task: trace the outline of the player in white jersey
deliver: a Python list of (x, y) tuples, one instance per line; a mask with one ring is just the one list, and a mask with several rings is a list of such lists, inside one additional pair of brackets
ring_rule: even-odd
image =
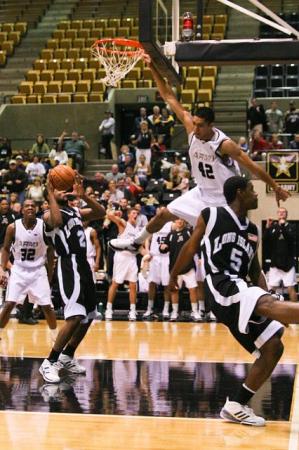
[[(160, 285), (164, 286), (164, 305), (162, 315), (164, 319), (169, 319), (169, 314), (170, 294), (168, 289), (169, 279), (169, 253), (161, 253), (159, 248), (161, 244), (163, 244), (165, 239), (171, 231), (172, 227), (172, 223), (168, 222), (156, 233), (152, 234), (149, 251), (150, 259), (149, 272), (147, 280), (149, 284), (148, 295), (148, 302), (147, 309), (143, 316), (144, 320), (148, 318), (153, 314), (154, 300), (156, 296), (156, 287)], [(160, 208), (158, 208), (155, 214), (158, 214)]]
[(145, 54), (145, 60), (148, 64), (161, 96), (185, 127), (188, 137), (190, 162), (191, 160), (192, 175), (196, 182), (197, 186), (176, 199), (150, 221), (147, 225), (134, 240), (115, 239), (110, 241), (110, 245), (113, 249), (134, 251), (153, 233), (159, 231), (166, 222), (181, 218), (195, 226), (202, 209), (211, 206), (220, 206), (226, 203), (223, 193), (223, 184), (230, 177), (239, 174), (239, 165), (267, 184), (274, 190), (277, 202), (286, 200), (291, 194), (276, 183), (267, 172), (253, 161), (249, 157), (240, 147), (220, 130), (214, 127), (214, 111), (210, 108), (202, 107), (193, 115), (184, 109), (167, 83), (151, 61), (149, 56)]
[(86, 238), (86, 251), (87, 259), (91, 268), (93, 276), (95, 282), (95, 274), (99, 269), (100, 260), (101, 252), (101, 248), (97, 233), (95, 229), (89, 226), (89, 221), (83, 221), (83, 226)]
[[(119, 285), (127, 281), (129, 282), (129, 298), (130, 302), (129, 321), (136, 321), (136, 307), (137, 285), (138, 268), (137, 264), (136, 255), (129, 251), (116, 251), (114, 256), (112, 282), (108, 292), (108, 299), (105, 314), (105, 320), (112, 320), (112, 307), (116, 294)], [(138, 228), (137, 229), (136, 220), (139, 212), (133, 208), (128, 210), (128, 218), (127, 222), (118, 215), (118, 211), (108, 213), (108, 219), (115, 223), (118, 226), (119, 236), (125, 239), (134, 239)]]
[(6, 232), (2, 255), (2, 261), (0, 269), (0, 280), (3, 284), (5, 280), (5, 272), (9, 265), (10, 252), (12, 252), (14, 258), (13, 263), (8, 281), (5, 304), (0, 315), (0, 333), (9, 321), (11, 312), (16, 304), (23, 304), (26, 297), (28, 294), (29, 301), (38, 305), (42, 308), (49, 327), (52, 333), (52, 338), (56, 338), (56, 317), (52, 306), (49, 279), (51, 280), (53, 272), (54, 251), (52, 246), (48, 246), (45, 240), (44, 227), (44, 221), (36, 217), (36, 206), (34, 201), (27, 199), (24, 203), (22, 208), (23, 218), (17, 220), (9, 225)]

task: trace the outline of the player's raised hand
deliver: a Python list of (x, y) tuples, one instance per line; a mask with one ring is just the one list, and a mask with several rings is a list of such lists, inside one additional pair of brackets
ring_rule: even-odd
[(291, 196), (290, 192), (284, 189), (280, 186), (277, 186), (276, 190), (275, 188), (276, 201), (279, 207), (280, 204), (280, 200), (285, 201)]
[(85, 192), (83, 184), (83, 176), (81, 176), (76, 170), (75, 173), (75, 183), (73, 187), (73, 192), (72, 194), (82, 198)]
[(143, 55), (143, 59), (145, 63), (149, 65), (149, 63), (150, 65), (152, 61), (151, 60), (151, 56), (150, 58), (149, 54), (145, 53)]
[(46, 187), (48, 192), (50, 192), (54, 193), (54, 188), (51, 178), (51, 170), (53, 169), (50, 169), (48, 175), (47, 174)]

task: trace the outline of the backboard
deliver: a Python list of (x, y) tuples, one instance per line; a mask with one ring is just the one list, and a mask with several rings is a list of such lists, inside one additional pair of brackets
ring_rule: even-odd
[(225, 5), (273, 27), (285, 33), (285, 38), (273, 39), (258, 39), (255, 35), (250, 39), (240, 39), (228, 40), (224, 39), (210, 40), (203, 40), (195, 28), (195, 39), (188, 42), (183, 42), (180, 37), (181, 33), (182, 15), (187, 11), (180, 11), (180, 5), (189, 10), (193, 15), (197, 15), (197, 26), (200, 30), (200, 21), (204, 11), (204, 0), (197, 0), (185, 2), (177, 0), (139, 0), (139, 39), (157, 67), (169, 81), (175, 84), (179, 83), (179, 66), (214, 65), (227, 65), (246, 64), (250, 65), (284, 63), (299, 63), (299, 32), (286, 23), (272, 11), (257, 0), (247, 0), (262, 11), (261, 16), (228, 0), (213, 0), (216, 5), (221, 3)]

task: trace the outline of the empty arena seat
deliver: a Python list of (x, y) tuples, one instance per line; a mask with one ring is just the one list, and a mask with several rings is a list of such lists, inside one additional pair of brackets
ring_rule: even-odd
[(40, 70), (29, 70), (26, 75), (27, 81), (34, 82), (39, 81), (40, 79)]
[(181, 102), (184, 103), (194, 103), (196, 95), (194, 90), (188, 89), (183, 89), (181, 92)]
[(47, 66), (49, 70), (56, 70), (60, 69), (60, 60), (58, 59), (51, 59), (50, 61), (49, 59)]
[(197, 92), (197, 101), (204, 102), (208, 102), (212, 101), (212, 90), (210, 89), (199, 89)]
[(284, 65), (278, 64), (276, 64), (271, 66), (271, 76), (283, 76), (285, 71)]
[(41, 94), (43, 95), (47, 93), (47, 89), (48, 83), (45, 81), (39, 81), (34, 84), (33, 91), (36, 94)]
[(269, 66), (263, 65), (258, 65), (257, 67), (256, 65), (255, 72), (256, 76), (260, 76), (267, 77), (269, 74)]
[(91, 92), (89, 95), (89, 101), (92, 102), (103, 102), (103, 94), (96, 92)]
[(256, 89), (267, 89), (268, 87), (268, 77), (266, 76), (257, 76), (254, 81), (255, 90)]
[(65, 93), (74, 93), (76, 90), (76, 81), (72, 80), (67, 80), (62, 83), (62, 92)]
[(11, 97), (11, 103), (14, 104), (26, 104), (26, 96), (22, 95), (15, 95)]
[(57, 96), (54, 94), (44, 94), (46, 95), (42, 95), (41, 98), (42, 103), (56, 103)]
[(75, 93), (73, 96), (73, 101), (76, 102), (88, 102), (88, 95), (84, 93)]
[(33, 90), (33, 85), (35, 84), (31, 81), (22, 81), (19, 86), (19, 93), (22, 94), (32, 94)]
[(57, 103), (70, 103), (72, 98), (71, 95), (72, 94), (62, 93), (58, 95), (57, 96)]
[(184, 89), (190, 89), (196, 91), (200, 88), (199, 87), (200, 79), (197, 77), (187, 77), (185, 80), (185, 84)]

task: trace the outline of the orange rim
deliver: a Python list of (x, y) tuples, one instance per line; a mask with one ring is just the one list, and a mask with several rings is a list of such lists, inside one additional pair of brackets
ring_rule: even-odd
[[(131, 56), (144, 51), (142, 46), (140, 42), (139, 41), (122, 38), (105, 38), (98, 40), (91, 46), (96, 48), (100, 51), (104, 51), (106, 53), (115, 54), (119, 54)], [(120, 50), (110, 49), (103, 46), (102, 45), (102, 44), (106, 44), (109, 43), (113, 43), (117, 45), (124, 46), (132, 47), (136, 49), (137, 50)]]

